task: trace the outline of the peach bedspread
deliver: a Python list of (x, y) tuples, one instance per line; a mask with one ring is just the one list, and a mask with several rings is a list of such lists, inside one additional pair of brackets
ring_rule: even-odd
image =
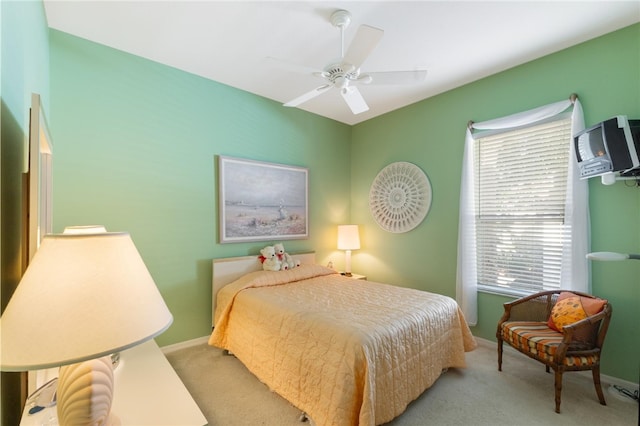
[(412, 289), (347, 278), (319, 265), (303, 265), (288, 271), (259, 271), (248, 274), (221, 289), (218, 294), (214, 329), (208, 344), (229, 350), (256, 376), (272, 390), (306, 413), (318, 425), (378, 425), (389, 421), (403, 413), (408, 404), (433, 384), (446, 367), (465, 367), (464, 352), (475, 349), (476, 343), (456, 302), (449, 297)]

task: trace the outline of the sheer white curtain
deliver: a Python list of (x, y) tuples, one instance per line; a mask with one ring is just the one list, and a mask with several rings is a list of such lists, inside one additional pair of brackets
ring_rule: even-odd
[[(469, 325), (477, 325), (477, 280), (475, 224), (475, 205), (473, 161), (474, 141), (471, 129), (467, 129), (464, 152), (461, 183), (457, 264), (456, 297)], [(564, 248), (562, 263), (562, 288), (590, 292), (590, 279), (589, 266), (586, 256), (590, 245), (589, 238), (588, 187), (586, 180), (580, 180), (575, 157), (574, 148), (572, 143), (568, 166), (567, 197), (565, 205), (565, 221), (571, 233), (571, 245)], [(579, 99), (558, 102), (520, 113), (492, 120), (472, 124), (473, 129), (482, 130), (504, 130), (534, 123), (561, 114), (573, 105), (572, 118), (572, 135), (584, 129), (583, 111)]]

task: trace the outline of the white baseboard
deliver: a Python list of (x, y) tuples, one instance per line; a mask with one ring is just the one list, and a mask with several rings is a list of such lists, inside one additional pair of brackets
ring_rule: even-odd
[[(618, 378), (602, 374), (600, 375), (603, 388), (614, 385), (620, 386), (632, 391), (637, 391), (639, 387), (639, 384)], [(497, 343), (486, 339), (474, 336), (479, 345), (488, 348), (496, 350), (496, 363), (497, 361)], [(592, 383), (592, 373), (589, 371), (580, 371), (576, 373), (585, 377)], [(505, 344), (504, 349), (505, 351), (509, 350), (518, 353), (518, 351)]]
[(209, 335), (204, 336), (190, 340), (177, 343), (161, 347), (162, 352), (166, 355), (167, 354), (183, 349), (203, 344), (208, 342)]

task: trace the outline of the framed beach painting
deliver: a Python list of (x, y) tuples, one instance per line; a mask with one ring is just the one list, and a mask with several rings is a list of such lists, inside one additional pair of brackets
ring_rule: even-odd
[(308, 238), (309, 233), (308, 214), (308, 169), (300, 167), (235, 158), (223, 156), (218, 156), (219, 216), (219, 243), (251, 242), (256, 241), (302, 239)]

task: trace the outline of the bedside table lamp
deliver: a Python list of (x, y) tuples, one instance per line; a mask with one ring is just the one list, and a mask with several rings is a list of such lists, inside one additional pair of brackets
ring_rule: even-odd
[(0, 370), (5, 371), (34, 370), (61, 366), (57, 391), (57, 411), (59, 425), (105, 425), (120, 422), (115, 416), (110, 416), (111, 401), (114, 390), (112, 365), (110, 355), (127, 349), (151, 339), (165, 331), (174, 320), (128, 233), (120, 232), (105, 232), (104, 227), (70, 227), (62, 234), (45, 236), (0, 319)]
[(351, 251), (354, 250), (360, 249), (360, 242), (358, 225), (338, 225), (338, 243), (337, 245), (339, 250), (345, 250), (345, 271), (344, 275), (351, 276)]

